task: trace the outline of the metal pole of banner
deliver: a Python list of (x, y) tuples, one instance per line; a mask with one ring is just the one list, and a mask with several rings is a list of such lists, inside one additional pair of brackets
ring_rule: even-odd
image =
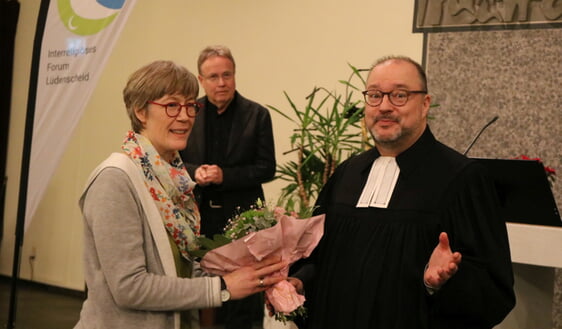
[(8, 177), (6, 174), (7, 164), (7, 154), (9, 134), (10, 116), (13, 76), (15, 38), (20, 6), (18, 1), (14, 0), (0, 0), (0, 43), (3, 47), (0, 47), (0, 241), (4, 236), (4, 220), (5, 200)]
[(7, 186), (8, 176), (4, 176), (2, 179), (2, 183), (0, 189), (0, 241), (1, 241), (4, 235), (4, 218), (5, 202)]
[(2, 46), (0, 49), (0, 177), (1, 181), (0, 188), (0, 240), (3, 236), (5, 195), (7, 180), (6, 172), (8, 140), (12, 84), (15, 34), (18, 17), (19, 3), (10, 3), (3, 0), (0, 3), (0, 43)]
[(3, 49), (0, 54), (0, 62), (2, 73), (1, 81), (2, 89), (0, 92), (1, 96), (1, 105), (2, 115), (1, 130), (0, 134), (2, 142), (2, 154), (0, 154), (1, 168), (0, 205), (0, 240), (4, 235), (4, 215), (5, 201), (8, 177), (6, 175), (7, 154), (10, 114), (13, 70), (14, 54), (15, 37), (19, 15), (20, 5), (18, 1), (2, 1), (1, 5), (2, 9), (1, 28)]
[(42, 0), (37, 23), (30, 77), (30, 84), (28, 94), (28, 99), (22, 159), (16, 224), (14, 249), (10, 296), (10, 300), (8, 320), (6, 328), (11, 329), (16, 328), (17, 289), (19, 278), (21, 251), (23, 243), (26, 212), (29, 169), (33, 131), (37, 83), (42, 41), (50, 0)]

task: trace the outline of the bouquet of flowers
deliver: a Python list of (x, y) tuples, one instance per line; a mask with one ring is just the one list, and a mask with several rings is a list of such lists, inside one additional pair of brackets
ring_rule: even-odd
[[(218, 275), (224, 275), (242, 266), (246, 266), (259, 261), (270, 255), (278, 255), (291, 264), (300, 259), (308, 257), (316, 246), (323, 234), (324, 214), (304, 219), (297, 219), (295, 212), (291, 213), (280, 207), (268, 208), (259, 198), (254, 207), (237, 215), (228, 222), (223, 235), (215, 235), (212, 240), (205, 237), (199, 238), (200, 248), (196, 255), (203, 257), (201, 265), (207, 272)], [(292, 319), (298, 315), (305, 315), (304, 303), (305, 297), (297, 293), (294, 287), (285, 279), (265, 291), (268, 300), (274, 310), (276, 320), (285, 322)], [(287, 275), (290, 268), (286, 267), (280, 274)]]

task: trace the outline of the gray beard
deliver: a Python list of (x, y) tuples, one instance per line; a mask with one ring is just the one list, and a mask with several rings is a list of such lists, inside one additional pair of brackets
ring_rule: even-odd
[(403, 130), (401, 130), (389, 137), (387, 137), (383, 139), (374, 132), (372, 134), (373, 138), (375, 141), (375, 143), (377, 143), (388, 146), (396, 145), (400, 143), (401, 138), (405, 135)]

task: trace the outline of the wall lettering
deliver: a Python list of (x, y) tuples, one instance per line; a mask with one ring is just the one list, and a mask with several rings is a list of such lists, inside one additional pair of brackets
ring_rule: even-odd
[(554, 0), (416, 0), (416, 7), (414, 31), (418, 32), (435, 31), (441, 31), (457, 29), (516, 28), (534, 28), (539, 26), (546, 27), (562, 27), (562, 1)]

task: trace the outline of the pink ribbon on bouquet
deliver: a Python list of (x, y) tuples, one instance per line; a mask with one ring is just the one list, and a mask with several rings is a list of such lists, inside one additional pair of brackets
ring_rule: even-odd
[[(212, 274), (221, 275), (231, 272), (243, 266), (250, 266), (269, 256), (279, 256), (284, 260), (291, 264), (302, 258), (308, 258), (319, 242), (324, 232), (324, 223), (325, 215), (324, 214), (305, 219), (297, 219), (292, 216), (284, 215), (279, 218), (277, 224), (272, 227), (251, 233), (244, 237), (221, 247), (208, 251), (200, 263), (203, 269)], [(304, 296), (298, 294), (293, 286), (288, 281), (284, 280), (265, 290), (268, 300), (277, 312), (290, 313), (303, 304), (305, 300)], [(279, 275), (288, 275), (289, 266), (280, 271)]]

